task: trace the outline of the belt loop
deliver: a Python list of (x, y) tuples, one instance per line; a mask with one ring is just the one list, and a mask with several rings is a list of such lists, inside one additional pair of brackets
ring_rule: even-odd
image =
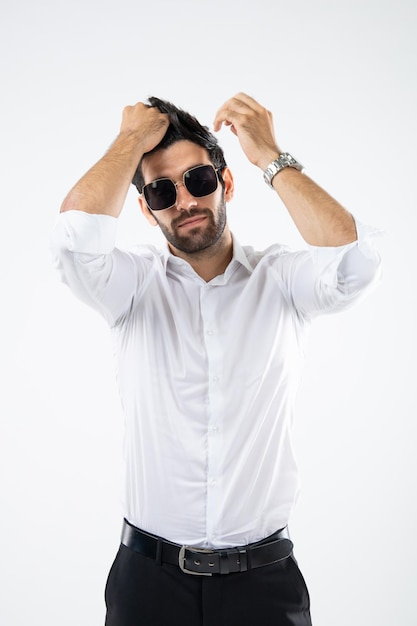
[(160, 566), (162, 565), (162, 557), (163, 543), (162, 539), (158, 539), (157, 541), (156, 552), (155, 560), (157, 565)]
[(239, 562), (240, 572), (244, 572), (248, 570), (248, 554), (246, 549), (239, 549)]
[(252, 569), (252, 556), (250, 548), (247, 548), (246, 552), (247, 558), (246, 563), (247, 567), (247, 571), (248, 570)]
[(219, 558), (220, 574), (229, 574), (230, 569), (229, 568), (229, 564), (228, 555), (229, 557), (228, 551), (224, 550), (221, 550), (220, 553)]

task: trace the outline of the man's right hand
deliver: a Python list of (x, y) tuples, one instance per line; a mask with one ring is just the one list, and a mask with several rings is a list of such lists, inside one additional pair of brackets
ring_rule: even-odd
[(141, 102), (131, 106), (126, 106), (123, 112), (122, 125), (121, 123), (120, 135), (136, 133), (143, 154), (150, 151), (160, 143), (164, 136), (169, 126), (169, 120), (168, 115), (160, 112), (158, 108), (147, 105)]
[(143, 155), (153, 149), (163, 138), (169, 125), (169, 119), (167, 115), (162, 113), (156, 108), (140, 102), (133, 106), (128, 106), (124, 109), (121, 127), (119, 134), (105, 155), (79, 180), (66, 197), (61, 207), (61, 212), (72, 210), (78, 210), (94, 214), (104, 214), (117, 217), (121, 211), (136, 169)]

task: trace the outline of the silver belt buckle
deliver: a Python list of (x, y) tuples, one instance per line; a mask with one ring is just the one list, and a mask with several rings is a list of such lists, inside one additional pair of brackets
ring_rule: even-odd
[[(186, 559), (185, 554), (186, 550), (189, 550), (195, 553), (202, 553), (207, 554), (214, 553), (214, 551), (209, 549), (199, 549), (184, 545), (180, 548), (179, 555), (179, 566), (182, 572), (192, 575), (201, 576), (212, 576), (212, 573), (208, 572), (202, 572), (194, 571), (190, 570), (185, 567), (185, 563)], [(195, 561), (196, 567), (200, 564)], [(211, 566), (211, 563), (209, 561), (208, 565)], [(212, 566), (214, 566), (213, 562)]]

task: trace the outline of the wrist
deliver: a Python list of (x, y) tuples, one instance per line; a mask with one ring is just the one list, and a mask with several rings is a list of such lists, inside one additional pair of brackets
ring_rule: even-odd
[(119, 155), (128, 159), (131, 158), (136, 164), (140, 161), (146, 150), (144, 142), (143, 134), (133, 130), (121, 130), (113, 143), (110, 147), (108, 152), (115, 155)]
[(262, 156), (258, 162), (257, 164), (260, 169), (264, 172), (270, 164), (272, 162), (276, 160), (280, 157), (282, 151), (278, 150), (274, 150), (276, 151), (270, 151), (262, 154)]
[(259, 157), (257, 161), (253, 161), (257, 167), (258, 166), (264, 173), (265, 170), (271, 162), (279, 158), (279, 157), (282, 152), (278, 144), (272, 141), (273, 142), (266, 142), (258, 146), (258, 151)]
[(271, 188), (273, 188), (273, 181), (276, 175), (284, 169), (287, 168), (292, 168), (297, 170), (301, 172), (304, 170), (303, 166), (297, 161), (288, 153), (282, 152), (278, 157), (269, 162), (267, 166), (264, 171), (264, 179), (267, 185)]

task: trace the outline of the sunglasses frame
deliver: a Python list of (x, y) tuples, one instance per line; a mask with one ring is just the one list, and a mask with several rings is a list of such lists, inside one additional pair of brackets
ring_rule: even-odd
[[(215, 168), (213, 164), (208, 163), (195, 166), (185, 171), (182, 176), (182, 181), (176, 182), (168, 177), (164, 177), (158, 178), (146, 184), (142, 188), (141, 193), (144, 197), (146, 204), (151, 211), (160, 211), (169, 209), (175, 206), (177, 198), (177, 186), (183, 184), (189, 193), (195, 197), (205, 197), (216, 191), (218, 187), (219, 182), (221, 182), (221, 175), (219, 175), (221, 168)], [(216, 188), (211, 192), (209, 194), (205, 194), (201, 196), (194, 196), (187, 186), (185, 182), (185, 178), (188, 174), (194, 170), (202, 168), (203, 167), (210, 167), (214, 171), (216, 176), (217, 182)], [(171, 205), (162, 209), (155, 209), (150, 206), (144, 192), (145, 188), (160, 181), (170, 181), (173, 185), (175, 189), (175, 202)]]

